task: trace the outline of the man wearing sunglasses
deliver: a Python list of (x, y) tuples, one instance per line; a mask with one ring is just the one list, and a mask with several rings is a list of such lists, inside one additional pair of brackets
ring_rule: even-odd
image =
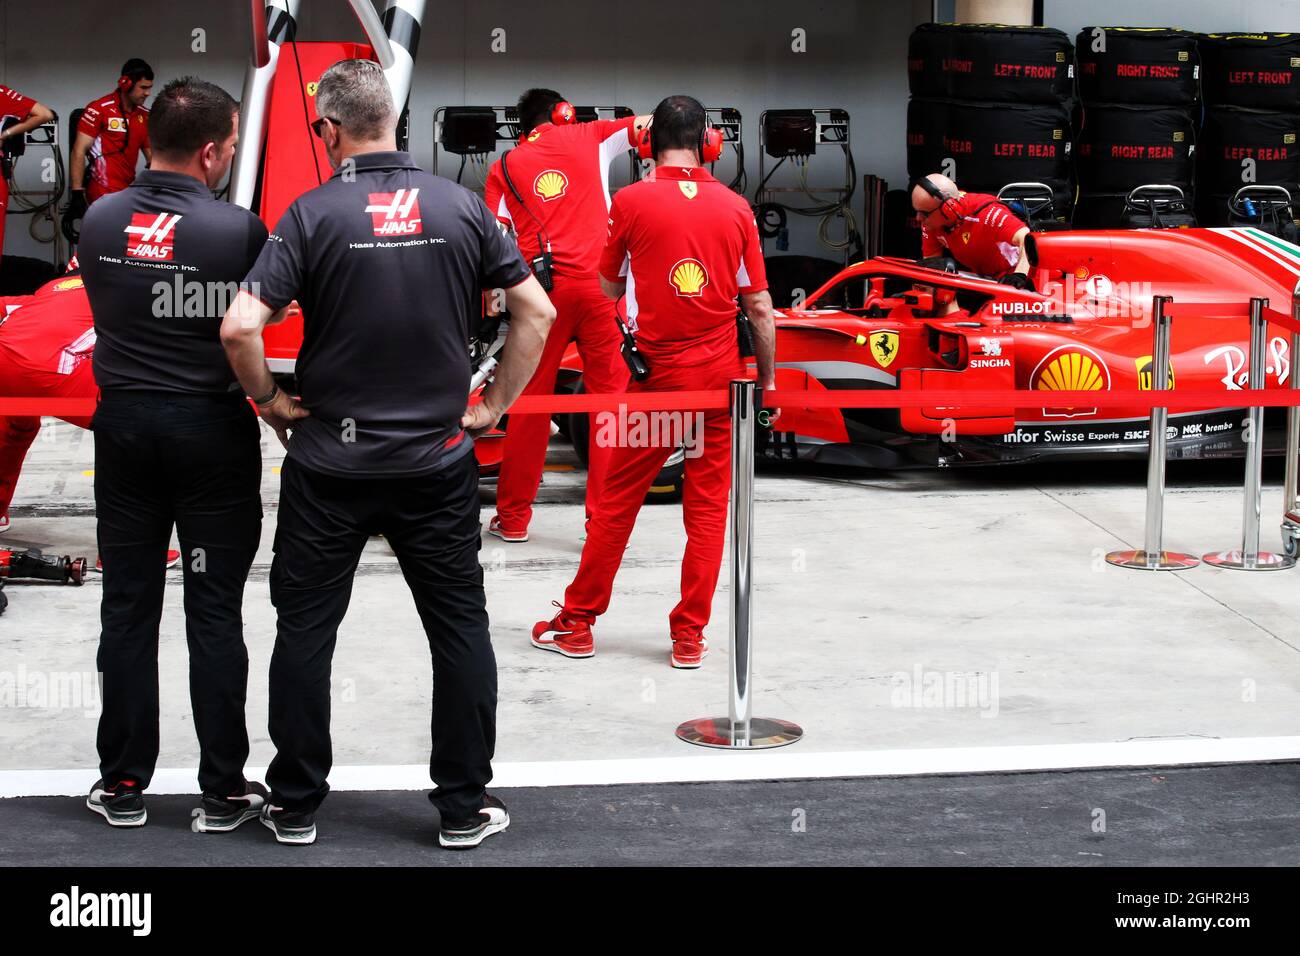
[[(285, 212), (248, 278), (258, 296), (242, 293), (227, 313), (222, 334), (232, 366), (265, 419), (286, 442), (270, 587), (279, 618), (270, 674), (269, 730), (278, 752), (266, 775), (273, 797), (262, 820), (282, 844), (309, 844), (316, 839), (315, 814), (330, 788), (330, 661), (349, 602), (359, 558), (370, 535), (383, 534), (395, 552), (424, 626), (435, 668), (430, 774), (437, 787), (429, 797), (441, 815), (440, 841), (445, 847), (472, 848), (510, 823), (504, 806), (487, 792), (495, 739), (496, 673), (478, 554), (481, 544), (475, 436), (494, 426), (532, 376), (556, 312), (517, 250), (480, 199), (461, 186), (422, 171), (395, 143), (397, 115), (380, 65), (360, 59), (337, 62), (318, 81), (316, 130), (336, 171), (327, 182), (299, 197)], [(482, 289), (503, 288), (512, 326), (497, 372), (481, 403), (468, 407), (470, 330), (480, 317)], [(301, 303), (305, 339), (296, 365), (302, 404), (277, 389), (265, 362), (260, 330), (294, 299)]]

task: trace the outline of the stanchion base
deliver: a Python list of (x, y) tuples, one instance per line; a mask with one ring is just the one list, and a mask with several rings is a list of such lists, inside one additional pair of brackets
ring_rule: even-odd
[(1256, 571), (1280, 570), (1292, 568), (1296, 563), (1296, 558), (1264, 551), (1249, 557), (1241, 550), (1230, 550), (1206, 554), (1203, 559), (1207, 565), (1229, 569)]
[(779, 719), (751, 718), (748, 737), (739, 737), (734, 733), (731, 720), (727, 717), (693, 719), (682, 724), (676, 730), (677, 737), (686, 742), (700, 746), (723, 749), (768, 749), (783, 746), (797, 742), (803, 736), (803, 730), (796, 724)]
[(1201, 560), (1191, 555), (1171, 551), (1149, 552), (1138, 548), (1138, 550), (1123, 550), (1111, 552), (1106, 555), (1106, 561), (1110, 564), (1121, 567), (1142, 570), (1177, 571), (1196, 567)]

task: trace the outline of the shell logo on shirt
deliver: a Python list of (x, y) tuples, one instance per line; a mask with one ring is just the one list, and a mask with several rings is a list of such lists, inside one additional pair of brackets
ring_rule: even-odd
[(566, 176), (560, 170), (548, 169), (540, 173), (533, 182), (533, 191), (545, 202), (561, 197), (566, 193), (569, 182)]
[(109, 117), (107, 125), (107, 130), (111, 132), (124, 132), (127, 128), (126, 119), (119, 117)]
[(61, 292), (84, 287), (84, 283), (81, 277), (74, 277), (57, 282), (52, 288), (53, 292)]
[(676, 290), (677, 295), (684, 297), (695, 297), (701, 295), (703, 290), (708, 285), (708, 276), (707, 271), (701, 262), (692, 258), (685, 258), (675, 264), (670, 271), (669, 280)]

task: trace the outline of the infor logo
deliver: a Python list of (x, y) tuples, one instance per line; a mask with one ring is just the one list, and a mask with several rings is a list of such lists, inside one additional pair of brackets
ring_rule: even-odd
[(127, 234), (126, 253), (130, 257), (160, 261), (172, 261), (174, 252), (174, 242), (176, 226), (182, 218), (181, 214), (161, 213), (133, 213), (130, 224), (123, 230)]
[(365, 211), (371, 214), (374, 235), (380, 237), (405, 236), (416, 235), (422, 232), (422, 221), (418, 201), (418, 188), (407, 189), (403, 188), (393, 193), (370, 193)]

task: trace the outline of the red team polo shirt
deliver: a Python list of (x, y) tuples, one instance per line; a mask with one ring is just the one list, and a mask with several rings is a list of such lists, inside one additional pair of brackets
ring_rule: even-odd
[(994, 278), (999, 278), (1014, 270), (1019, 260), (1018, 248), (1014, 241), (1014, 235), (1026, 225), (993, 196), (987, 194), (967, 193), (958, 199), (958, 207), (963, 219), (951, 230), (931, 233), (922, 225), (922, 258), (939, 256), (946, 248), (966, 270)]
[(90, 181), (85, 183), (88, 202), (93, 202), (101, 196), (124, 189), (134, 181), (140, 150), (149, 146), (147, 117), (149, 110), (143, 106), (122, 114), (120, 94), (113, 92), (87, 105), (78, 123), (77, 131), (92, 137), (93, 142), (89, 152), (91, 163)]
[(767, 290), (765, 268), (753, 213), (745, 199), (714, 179), (705, 168), (657, 166), (654, 178), (637, 182), (617, 192), (608, 219), (608, 240), (600, 261), (600, 272), (609, 282), (627, 278), (627, 310), (630, 325), (637, 331), (637, 344), (653, 365), (657, 364), (679, 366), (709, 363), (737, 355), (736, 296)]
[(46, 283), (33, 296), (0, 297), (0, 365), (40, 376), (51, 375), (68, 375), (90, 360), (96, 340), (91, 309), (80, 275), (66, 275)]
[(602, 120), (565, 126), (544, 124), (536, 128), (519, 147), (508, 152), (509, 177), (526, 204), (522, 206), (507, 186), (499, 159), (489, 170), (483, 200), (498, 219), (515, 229), (521, 253), (529, 262), (540, 254), (539, 231), (550, 236), (554, 275), (574, 277), (590, 276), (597, 266), (603, 245), (602, 238), (609, 208), (609, 166), (612, 159), (632, 148), (631, 134), (636, 119)]
[[(30, 116), (36, 105), (36, 101), (0, 83), (0, 123), (9, 118), (23, 120)], [(4, 177), (0, 175), (0, 257), (3, 253), (3, 243), (8, 196), (8, 183)]]

